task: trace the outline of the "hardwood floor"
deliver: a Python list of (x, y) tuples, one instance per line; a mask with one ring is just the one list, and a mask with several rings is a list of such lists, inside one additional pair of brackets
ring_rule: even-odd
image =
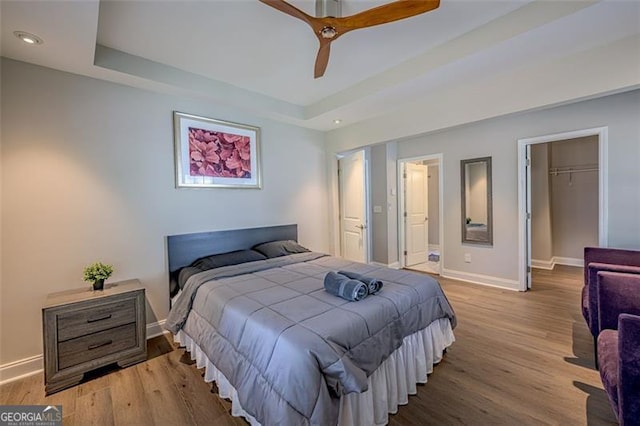
[[(417, 395), (410, 397), (409, 405), (400, 408), (397, 414), (390, 417), (390, 425), (514, 425), (518, 424), (589, 425), (611, 425), (616, 423), (599, 378), (593, 367), (592, 340), (579, 310), (582, 273), (580, 268), (557, 266), (554, 271), (535, 270), (532, 292), (520, 293), (469, 284), (447, 279), (439, 279), (458, 317), (458, 327), (454, 330), (456, 341), (424, 386), (419, 386)], [(182, 350), (175, 347), (165, 335), (148, 341), (149, 360), (130, 368), (104, 371), (80, 385), (45, 398), (42, 375), (35, 375), (0, 387), (0, 404), (34, 404), (63, 405), (64, 424), (95, 425), (245, 425), (244, 420), (229, 416), (230, 403), (217, 397)]]

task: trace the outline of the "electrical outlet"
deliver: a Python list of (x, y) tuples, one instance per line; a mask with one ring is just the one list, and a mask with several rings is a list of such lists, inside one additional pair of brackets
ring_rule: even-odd
[(464, 256), (464, 261), (467, 263), (471, 263), (471, 254), (469, 253), (465, 253)]
[(373, 206), (373, 209), (374, 213), (382, 213), (382, 206)]

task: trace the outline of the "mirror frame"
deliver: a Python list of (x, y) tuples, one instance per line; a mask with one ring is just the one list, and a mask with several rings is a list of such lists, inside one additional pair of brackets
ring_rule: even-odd
[[(462, 237), (461, 239), (463, 244), (473, 244), (493, 246), (493, 230), (492, 185), (492, 157), (488, 157), (460, 160), (461, 174), (461, 179), (460, 183), (461, 191), (461, 223)], [(487, 184), (487, 240), (468, 239), (467, 234), (466, 218), (468, 217), (466, 213), (466, 190), (465, 186), (466, 178), (466, 165), (472, 163), (476, 163), (480, 162), (486, 162)]]

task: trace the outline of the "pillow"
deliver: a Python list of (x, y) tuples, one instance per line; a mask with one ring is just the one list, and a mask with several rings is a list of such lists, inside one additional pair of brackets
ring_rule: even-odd
[(189, 266), (197, 268), (203, 271), (220, 267), (267, 259), (263, 254), (253, 250), (240, 250), (231, 252), (207, 256), (196, 260)]
[(193, 275), (211, 269), (255, 261), (268, 259), (262, 254), (253, 250), (240, 250), (237, 251), (207, 256), (197, 259), (189, 266), (184, 267), (171, 273), (170, 278), (170, 294), (172, 298), (179, 290), (183, 288), (187, 280)]
[(202, 270), (201, 269), (189, 266), (190, 267), (185, 267), (181, 268), (178, 272), (177, 282), (179, 289), (183, 289), (185, 285), (187, 280), (194, 274), (202, 272)]
[(282, 240), (278, 241), (275, 241), (263, 243), (256, 245), (252, 249), (261, 253), (268, 258), (273, 258), (293, 254), (311, 252), (309, 250), (292, 240)]

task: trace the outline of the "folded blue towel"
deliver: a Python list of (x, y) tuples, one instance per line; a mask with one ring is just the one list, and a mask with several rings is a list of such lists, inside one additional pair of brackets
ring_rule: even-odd
[(367, 286), (361, 281), (350, 279), (347, 277), (334, 272), (328, 272), (324, 279), (324, 286), (326, 291), (335, 296), (337, 296), (350, 301), (358, 301), (364, 299), (368, 294)]
[(380, 280), (353, 272), (347, 271), (340, 271), (337, 273), (352, 279), (360, 281), (367, 285), (369, 294), (376, 294), (381, 290), (383, 286), (383, 282)]

